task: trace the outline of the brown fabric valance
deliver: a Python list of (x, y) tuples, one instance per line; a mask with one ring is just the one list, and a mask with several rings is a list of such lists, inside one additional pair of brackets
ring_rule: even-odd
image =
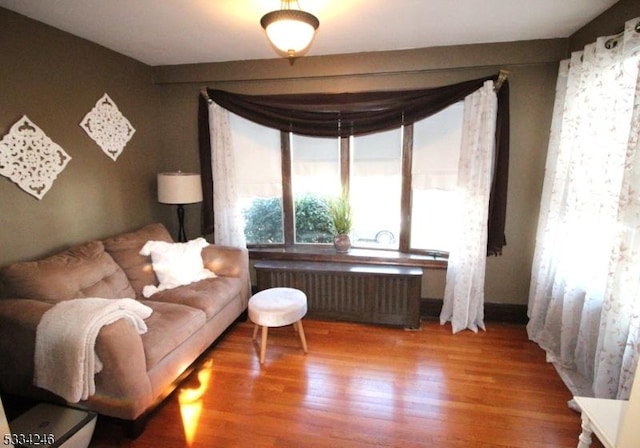
[(396, 91), (381, 91), (350, 93), (322, 94), (245, 95), (210, 89), (206, 90), (210, 99), (231, 112), (262, 125), (284, 131), (304, 135), (322, 137), (344, 137), (388, 130), (416, 122), (440, 111), (452, 104), (461, 100), (481, 87), (486, 80), (498, 79), (494, 76), (442, 87), (427, 89)]
[[(441, 87), (427, 89), (329, 94), (317, 93), (306, 94), (250, 95), (238, 94), (207, 88), (208, 97), (217, 104), (240, 116), (268, 127), (303, 135), (321, 137), (344, 137), (388, 130), (413, 123), (432, 115), (461, 100), (481, 87), (488, 80), (498, 80), (497, 75)], [(508, 81), (504, 81), (498, 95), (498, 114), (496, 132), (496, 161), (490, 203), (488, 255), (499, 255), (507, 241), (504, 236), (509, 154), (509, 94)], [(199, 109), (201, 170), (204, 191), (212, 191), (211, 160), (209, 140), (208, 111), (205, 98), (201, 96)], [(203, 221), (204, 231), (210, 234), (213, 230), (213, 210), (207, 210), (210, 202), (204, 202)]]

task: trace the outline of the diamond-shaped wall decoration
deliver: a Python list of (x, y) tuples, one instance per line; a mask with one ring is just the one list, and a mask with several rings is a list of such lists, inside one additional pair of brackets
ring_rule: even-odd
[(39, 199), (41, 199), (51, 187), (58, 174), (62, 172), (71, 158), (61, 147), (54, 142), (36, 125), (25, 115), (12, 126), (9, 132), (0, 141), (0, 174), (10, 179), (28, 193)]
[(100, 146), (104, 153), (115, 161), (122, 152), (129, 141), (135, 132), (135, 130), (127, 119), (122, 114), (111, 98), (106, 93), (98, 101), (92, 109), (83, 119), (80, 125), (95, 142)]

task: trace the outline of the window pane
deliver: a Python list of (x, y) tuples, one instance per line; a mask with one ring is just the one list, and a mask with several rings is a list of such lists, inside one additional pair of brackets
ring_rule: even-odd
[(338, 138), (321, 138), (309, 137), (292, 134), (291, 150), (292, 154), (292, 190), (294, 199), (295, 217), (295, 243), (328, 243), (333, 241), (333, 231), (327, 208), (327, 199), (337, 196), (340, 191), (339, 142)]
[(352, 242), (354, 246), (363, 247), (398, 248), (400, 225), (401, 179), (402, 129), (395, 130), (352, 138), (352, 159), (350, 189), (354, 225), (352, 235)]
[(282, 206), (282, 181), (280, 132), (249, 121), (234, 114), (230, 114), (230, 118), (233, 146), (236, 157), (236, 168), (239, 200), (245, 220), (245, 236), (248, 244), (282, 244), (284, 240)]
[(412, 203), (410, 248), (415, 249), (422, 249), (448, 251), (451, 246), (453, 235), (451, 231), (454, 227), (457, 177), (463, 112), (463, 102), (453, 105), (435, 115), (414, 124), (413, 160), (412, 169)]

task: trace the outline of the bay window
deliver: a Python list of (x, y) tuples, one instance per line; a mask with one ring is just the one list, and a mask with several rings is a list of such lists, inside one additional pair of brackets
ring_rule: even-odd
[[(450, 248), (455, 211), (455, 192), (462, 120), (462, 105), (457, 103), (411, 126), (353, 137), (311, 137), (277, 131), (251, 122), (232, 114), (231, 120), (240, 196), (245, 222), (245, 234), (249, 245), (330, 244), (333, 239), (331, 223), (327, 213), (327, 202), (339, 195), (343, 188), (348, 189), (353, 212), (352, 247), (428, 252), (432, 251), (445, 252)], [(288, 201), (293, 211), (293, 219), (288, 221), (284, 217)], [(409, 185), (408, 200), (403, 206), (403, 185)], [(404, 218), (408, 232), (403, 233), (401, 223)], [(405, 142), (409, 130), (413, 137)], [(407, 150), (412, 157), (402, 156)]]
[[(451, 246), (454, 224), (461, 221), (455, 214), (457, 176), (463, 106), (459, 102), (491, 80), (497, 82), (497, 75), (446, 86), (427, 89), (331, 94), (311, 94), (247, 95), (209, 89), (204, 90), (199, 109), (200, 150), (203, 191), (213, 191), (211, 151), (225, 127), (210, 131), (211, 117), (206, 101), (231, 113), (231, 147), (225, 154), (231, 154), (236, 174), (227, 178), (219, 171), (215, 180), (222, 186), (229, 181), (237, 183), (237, 198), (214, 201), (205, 197), (203, 212), (203, 233), (213, 233), (213, 222), (228, 222), (227, 209), (243, 218), (247, 245), (287, 248), (299, 245), (319, 245), (332, 243), (332, 230), (327, 211), (327, 201), (346, 189), (349, 193), (354, 215), (353, 247), (385, 249), (401, 252), (446, 252)], [(508, 170), (508, 92), (506, 81), (499, 91), (493, 178), (489, 209), (487, 254), (500, 254), (505, 243), (504, 232)], [(218, 207), (219, 220), (214, 216), (213, 207)]]

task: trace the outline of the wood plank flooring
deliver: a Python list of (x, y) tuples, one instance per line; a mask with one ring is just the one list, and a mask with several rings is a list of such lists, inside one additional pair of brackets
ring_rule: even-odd
[[(99, 419), (91, 446), (96, 447), (319, 447), (434, 447), (438, 448), (461, 447), (576, 447), (580, 428), (580, 415), (566, 407), (571, 395), (537, 345), (527, 339), (525, 326), (489, 323), (486, 332), (451, 334), (451, 326), (424, 320), (420, 330), (414, 331), (358, 324), (305, 320), (304, 325), (309, 351), (306, 356), (292, 327), (270, 329), (265, 365), (260, 366), (258, 358), (259, 344), (252, 341), (252, 324), (240, 323), (210, 353), (202, 368), (184, 383), (182, 389), (171, 395), (152, 417), (145, 432), (136, 440), (126, 439), (119, 427)], [(601, 447), (594, 437), (593, 447)]]

